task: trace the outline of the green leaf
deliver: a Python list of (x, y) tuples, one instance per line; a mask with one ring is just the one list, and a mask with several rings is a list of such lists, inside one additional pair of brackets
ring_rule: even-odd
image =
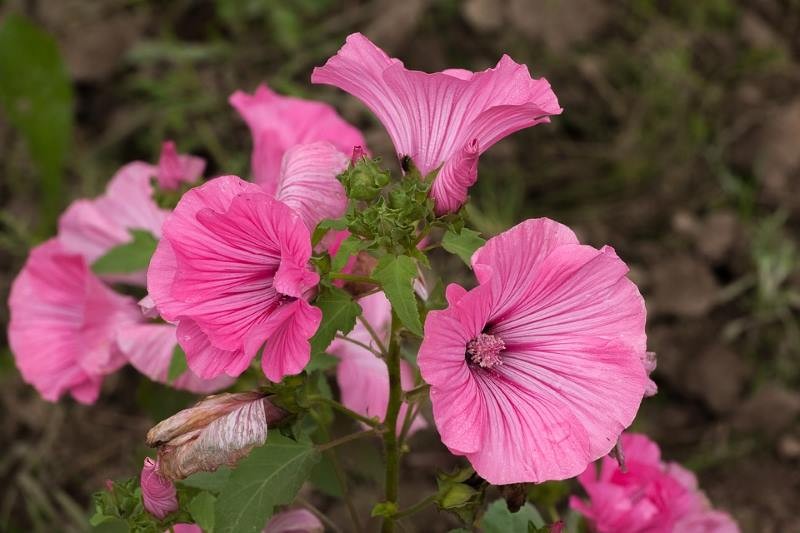
[(348, 293), (341, 289), (331, 286), (327, 286), (322, 288), (315, 302), (316, 306), (321, 309), (323, 316), (319, 327), (311, 342), (311, 348), (312, 354), (324, 352), (333, 340), (337, 332), (348, 333), (353, 329), (357, 317), (361, 312), (361, 308)]
[(213, 492), (220, 492), (227, 483), (231, 475), (231, 470), (226, 467), (221, 467), (213, 472), (198, 472), (180, 481), (179, 483), (186, 486)]
[(372, 517), (391, 517), (397, 514), (398, 510), (397, 504), (393, 502), (379, 502), (372, 507), (371, 514)]
[(176, 345), (173, 352), (168, 371), (168, 382), (172, 383), (188, 370), (188, 366), (185, 353), (180, 345)]
[(313, 353), (310, 361), (305, 370), (310, 373), (316, 370), (320, 370), (323, 371), (335, 367), (340, 360), (336, 357), (323, 352), (318, 353)]
[(449, 252), (453, 254), (458, 255), (467, 266), (471, 266), (471, 258), (474, 252), (483, 245), (485, 241), (478, 232), (466, 228), (462, 228), (460, 233), (456, 233), (451, 229), (446, 232), (442, 240), (442, 247)]
[(157, 245), (157, 239), (147, 230), (130, 230), (133, 240), (127, 243), (114, 247), (103, 256), (96, 260), (92, 266), (92, 270), (97, 274), (124, 274), (146, 270)]
[(366, 247), (367, 243), (363, 240), (353, 235), (350, 235), (341, 243), (339, 248), (332, 261), (331, 268), (333, 272), (339, 272), (345, 267), (350, 257), (362, 250)]
[(326, 494), (335, 498), (343, 498), (343, 493), (337, 477), (334, 465), (329, 456), (323, 455), (322, 459), (314, 468), (310, 476), (310, 480), (316, 488)]
[(302, 485), (309, 476), (314, 465), (319, 459), (319, 454), (311, 441), (296, 442), (276, 432), (271, 432), (266, 445), (256, 449), (238, 465), (223, 488), (217, 501), (215, 519), (216, 533), (244, 533), (261, 531), (273, 513), (276, 505), (290, 504)]
[(517, 513), (511, 513), (508, 508), (505, 500), (501, 499), (495, 501), (490, 505), (481, 519), (481, 527), (485, 533), (528, 533), (530, 522), (536, 529), (545, 526), (545, 523), (541, 516), (534, 506), (527, 502)]
[(214, 530), (215, 522), (214, 518), (216, 498), (208, 492), (201, 492), (190, 501), (187, 508), (195, 523), (202, 528), (205, 533), (212, 533)]
[(22, 16), (11, 14), (6, 16), (0, 27), (0, 97), (8, 123), (19, 129), (25, 139), (33, 160), (41, 173), (42, 203), (42, 213), (48, 224), (54, 223), (63, 203), (62, 169), (68, 152), (72, 133), (73, 113), (73, 92), (71, 84), (54, 39)]
[(381, 258), (372, 276), (381, 283), (384, 292), (391, 303), (394, 312), (406, 327), (416, 335), (422, 336), (422, 328), (412, 283), (418, 273), (416, 264), (411, 257), (403, 255), (397, 256), (387, 255)]
[(107, 517), (95, 525), (94, 523), (90, 531), (93, 533), (126, 533), (130, 532), (130, 525), (124, 520), (119, 518)]

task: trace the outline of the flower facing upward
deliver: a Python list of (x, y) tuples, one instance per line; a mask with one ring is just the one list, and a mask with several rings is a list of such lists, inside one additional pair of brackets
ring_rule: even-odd
[(662, 463), (658, 446), (644, 435), (634, 434), (623, 434), (621, 441), (625, 456), (625, 472), (620, 468), (616, 460), (606, 456), (601, 460), (599, 472), (593, 463), (577, 478), (588, 494), (588, 502), (574, 496), (570, 499), (570, 506), (583, 514), (598, 533), (611, 533), (622, 531), (637, 533), (738, 533), (738, 528), (728, 514), (713, 510), (703, 493), (699, 490), (695, 476), (677, 463)]
[(142, 318), (135, 301), (129, 297), (117, 294), (92, 273), (84, 257), (65, 251), (59, 241), (51, 239), (33, 249), (22, 270), (13, 283), (9, 300), (10, 316), (9, 343), (22, 376), (47, 400), (55, 401), (67, 391), (80, 403), (92, 403), (97, 399), (103, 377), (121, 367), (125, 362), (114, 343), (117, 333), (137, 323)]
[(649, 381), (642, 361), (645, 353), (645, 307), (636, 286), (626, 278), (627, 268), (610, 248), (597, 249), (579, 244), (572, 230), (546, 218), (525, 221), (488, 242), (471, 257), (479, 285), (470, 292), (453, 283), (447, 289), (448, 309), (429, 313), (418, 359), (423, 378), (430, 384), (434, 418), (443, 441), (453, 453), (466, 456), (480, 475), (494, 485), (571, 478), (583, 471), (588, 463), (610, 452), (622, 430), (632, 422)]
[(269, 379), (279, 382), (284, 375), (300, 373), (310, 358), (309, 340), (321, 321), (321, 312), (306, 301), (314, 292), (319, 276), (307, 265), (312, 253), (310, 234), (300, 215), (256, 185), (234, 176), (223, 176), (185, 193), (163, 227), (163, 236), (148, 268), (148, 291), (164, 320), (178, 323), (178, 339), (186, 354), (189, 367), (201, 378), (209, 379), (224, 374), (239, 376), (263, 346), (262, 368)]
[(247, 123), (252, 134), (254, 146), (251, 163), (254, 181), (262, 185), (271, 195), (276, 193), (280, 176), (281, 163), (285, 153), (295, 145), (323, 141), (331, 143), (341, 152), (349, 156), (357, 145), (365, 145), (364, 139), (359, 131), (341, 118), (332, 107), (325, 103), (278, 95), (263, 83), (257, 89), (253, 95), (238, 91), (230, 96), (229, 101)]
[(315, 68), (311, 78), (312, 82), (333, 85), (359, 98), (378, 118), (387, 130), (399, 156), (410, 156), (423, 175), (440, 168), (431, 191), (438, 214), (456, 211), (466, 201), (468, 188), (476, 181), (478, 157), (494, 144), (511, 133), (549, 120), (548, 116), (561, 113), (556, 96), (545, 79), (532, 79), (527, 68), (504, 55), (495, 68), (476, 73), (459, 69), (450, 69), (432, 74), (406, 69), (400, 60), (389, 57), (363, 35), (356, 33), (349, 36), (344, 46), (324, 66)]

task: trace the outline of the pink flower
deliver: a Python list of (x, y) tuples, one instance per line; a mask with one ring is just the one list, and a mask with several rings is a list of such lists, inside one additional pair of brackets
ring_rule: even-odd
[(431, 74), (406, 69), (400, 60), (389, 57), (363, 35), (356, 33), (348, 37), (344, 46), (322, 67), (315, 68), (311, 78), (312, 82), (333, 85), (359, 98), (378, 118), (388, 131), (399, 156), (410, 156), (423, 175), (440, 169), (431, 190), (439, 214), (456, 211), (466, 200), (468, 188), (477, 180), (478, 157), (499, 140), (514, 132), (549, 120), (548, 115), (558, 114), (562, 111), (546, 79), (532, 79), (527, 69), (504, 54), (495, 68), (476, 73), (458, 69), (451, 69)]
[(143, 468), (140, 477), (140, 481), (143, 503), (145, 508), (150, 514), (159, 519), (163, 519), (169, 514), (178, 510), (177, 492), (173, 482), (159, 474), (159, 464), (148, 457), (145, 458)]
[(588, 502), (573, 496), (570, 501), (570, 506), (582, 513), (599, 533), (623, 531), (634, 533), (737, 533), (738, 528), (731, 518), (724, 513), (712, 510), (704, 495), (698, 488), (695, 476), (677, 463), (662, 463), (658, 446), (644, 435), (634, 434), (624, 434), (621, 439), (625, 455), (626, 472), (621, 470), (616, 460), (606, 456), (601, 460), (599, 473), (594, 464), (590, 466), (577, 478), (588, 494)]
[(159, 187), (168, 190), (177, 190), (181, 183), (194, 183), (201, 177), (205, 169), (206, 163), (204, 159), (199, 157), (178, 153), (174, 141), (166, 141), (162, 144), (162, 148), (157, 167), (156, 176)]
[(194, 524), (184, 523), (177, 523), (172, 526), (171, 529), (165, 530), (165, 533), (203, 533), (202, 529), (198, 526)]
[(101, 282), (89, 269), (86, 261), (82, 256), (67, 252), (57, 240), (51, 239), (33, 249), (20, 273), (12, 285), (9, 301), (11, 316), (9, 327), (9, 342), (18, 367), (26, 382), (34, 386), (46, 400), (55, 401), (67, 391), (81, 403), (92, 403), (97, 399), (103, 377), (124, 365), (124, 360), (115, 348), (114, 341), (117, 332), (137, 322), (141, 316), (134, 300), (117, 294)]
[(433, 415), (443, 441), (453, 453), (466, 456), (479, 474), (493, 484), (567, 479), (583, 471), (588, 463), (610, 452), (622, 430), (633, 421), (644, 392), (647, 378), (642, 361), (645, 343), (645, 305), (635, 285), (626, 278), (627, 267), (608, 246), (600, 250), (580, 244), (571, 229), (545, 218), (526, 221), (493, 238), (474, 254), (471, 261), (480, 285), (469, 292), (453, 283), (446, 290), (449, 309), (429, 313), (418, 359), (423, 378), (430, 384)]
[[(385, 419), (389, 396), (389, 382), (388, 371), (385, 361), (366, 348), (344, 339), (336, 339), (327, 350), (341, 359), (337, 369), (337, 378), (343, 404), (354, 411), (368, 417), (376, 417), (381, 421)], [(387, 345), (391, 318), (391, 305), (382, 291), (359, 299), (364, 319), (369, 323), (380, 337), (382, 344)], [(359, 321), (351, 332), (347, 334), (347, 338), (370, 347), (374, 350), (379, 349), (365, 326)], [(401, 384), (404, 390), (410, 390), (415, 386), (412, 368), (404, 359), (401, 363)], [(401, 431), (407, 414), (408, 405), (404, 402), (399, 412), (397, 432)], [(427, 426), (426, 422), (418, 416), (409, 428), (409, 434)]]
[(169, 369), (177, 343), (176, 326), (162, 323), (142, 323), (129, 326), (119, 331), (116, 337), (116, 342), (120, 351), (137, 370), (154, 381), (172, 386), (173, 388), (185, 390), (198, 394), (208, 394), (228, 387), (234, 383), (235, 379), (228, 376), (220, 376), (209, 380), (201, 379), (188, 369), (171, 383), (168, 378)]
[(277, 514), (270, 520), (264, 529), (262, 533), (322, 533), (326, 530), (323, 525), (315, 515), (306, 509), (291, 509)]
[(189, 366), (198, 376), (208, 379), (221, 375), (237, 376), (243, 372), (263, 346), (262, 368), (269, 379), (279, 381), (286, 375), (302, 372), (310, 357), (309, 339), (316, 330), (321, 319), (321, 312), (306, 301), (314, 291), (320, 277), (307, 265), (311, 255), (310, 233), (298, 214), (281, 202), (274, 199), (259, 186), (232, 176), (223, 176), (187, 192), (163, 226), (164, 237), (159, 243), (148, 270), (148, 290), (162, 316), (168, 321), (178, 323), (178, 340), (186, 353)]
[(341, 152), (349, 156), (355, 145), (365, 145), (363, 137), (359, 131), (341, 118), (334, 109), (325, 103), (278, 95), (262, 83), (253, 95), (238, 91), (231, 95), (229, 101), (247, 123), (251, 131), (254, 144), (251, 163), (254, 180), (272, 194), (276, 193), (280, 176), (281, 162), (286, 152), (295, 145), (323, 141), (331, 143)]

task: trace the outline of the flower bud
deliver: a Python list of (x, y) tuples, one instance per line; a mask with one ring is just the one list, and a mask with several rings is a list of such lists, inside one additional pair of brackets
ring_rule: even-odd
[(145, 458), (143, 468), (140, 477), (143, 504), (145, 508), (150, 514), (159, 519), (163, 519), (169, 514), (178, 510), (177, 492), (175, 487), (171, 480), (164, 477), (160, 472), (159, 463), (148, 457)]
[(257, 446), (263, 445), (266, 440), (268, 426), (273, 425), (288, 416), (287, 412), (277, 407), (261, 393), (250, 392), (246, 393), (222, 394), (207, 397), (192, 407), (181, 411), (152, 428), (148, 433), (146, 443), (152, 447), (158, 447), (159, 471), (167, 479), (178, 480), (200, 471), (213, 471), (222, 465), (232, 466)]

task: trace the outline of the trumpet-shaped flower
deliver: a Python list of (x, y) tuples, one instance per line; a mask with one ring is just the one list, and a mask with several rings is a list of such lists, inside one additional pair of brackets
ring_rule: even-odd
[(352, 153), (354, 147), (366, 145), (364, 139), (359, 131), (341, 118), (332, 107), (325, 103), (278, 95), (263, 83), (257, 89), (253, 95), (238, 91), (231, 95), (229, 101), (247, 123), (252, 134), (254, 146), (251, 161), (253, 177), (256, 182), (264, 186), (268, 193), (275, 194), (281, 177), (281, 163), (286, 152), (295, 145), (311, 143), (317, 141), (326, 141), (332, 144), (341, 152), (348, 156)]
[(593, 463), (577, 478), (588, 494), (588, 502), (573, 496), (569, 504), (584, 515), (597, 533), (611, 533), (621, 531), (636, 533), (737, 533), (738, 528), (734, 521), (725, 513), (713, 510), (705, 496), (698, 488), (695, 475), (678, 464), (662, 462), (658, 446), (644, 435), (634, 434), (624, 434), (620, 440), (625, 457), (625, 470), (621, 469), (617, 461), (605, 456), (599, 464), (599, 472)]
[(298, 214), (258, 186), (234, 176), (223, 176), (187, 192), (163, 226), (163, 234), (148, 270), (148, 290), (160, 313), (167, 321), (178, 323), (178, 340), (186, 353), (189, 366), (198, 376), (208, 379), (221, 375), (239, 376), (263, 347), (262, 367), (269, 380), (278, 381), (284, 376), (301, 372), (310, 358), (309, 338), (316, 332), (322, 312), (308, 304), (307, 298), (312, 295), (320, 277), (310, 269), (311, 243), (309, 231)]
[(504, 55), (494, 68), (475, 73), (459, 69), (451, 69), (436, 73), (427, 73), (406, 69), (400, 60), (389, 57), (362, 34), (349, 35), (344, 46), (324, 66), (315, 68), (311, 78), (312, 82), (333, 85), (359, 98), (378, 118), (387, 130), (399, 156), (409, 156), (424, 175), (439, 169), (431, 191), (439, 214), (456, 211), (466, 200), (468, 188), (477, 180), (478, 157), (498, 141), (514, 132), (549, 120), (548, 116), (561, 113), (557, 99), (546, 79), (532, 79), (527, 68)]
[(134, 299), (115, 293), (91, 272), (83, 256), (65, 251), (59, 241), (52, 239), (32, 250), (23, 268), (12, 285), (9, 301), (10, 315), (9, 342), (18, 367), (25, 381), (33, 385), (46, 400), (55, 401), (67, 391), (80, 403), (92, 403), (97, 399), (103, 377), (124, 365), (124, 360), (113, 342), (118, 332), (136, 323), (141, 316)]
[[(389, 398), (389, 378), (386, 363), (373, 352), (379, 350), (378, 345), (362, 322), (358, 322), (352, 331), (343, 339), (336, 339), (327, 350), (341, 359), (337, 369), (337, 379), (343, 404), (354, 411), (367, 417), (376, 417), (380, 420), (385, 419)], [(363, 312), (363, 319), (370, 324), (384, 346), (388, 341), (391, 318), (391, 305), (382, 291), (359, 299)], [(401, 363), (401, 386), (405, 391), (414, 387), (414, 379), (412, 367), (404, 359)], [(404, 402), (399, 412), (397, 430), (401, 431), (405, 421), (408, 405)], [(427, 426), (425, 420), (419, 417), (409, 425), (409, 434)]]
[(447, 289), (448, 309), (429, 313), (418, 361), (424, 380), (430, 384), (434, 418), (443, 441), (453, 453), (466, 456), (480, 475), (494, 484), (565, 479), (579, 474), (592, 461), (608, 453), (625, 427), (632, 422), (649, 381), (644, 367), (645, 342), (645, 307), (638, 290), (626, 276), (628, 269), (611, 248), (597, 249), (579, 244), (572, 230), (549, 219), (534, 219), (522, 223), (490, 240), (472, 256), (472, 265), (480, 285), (469, 291), (453, 283)]

